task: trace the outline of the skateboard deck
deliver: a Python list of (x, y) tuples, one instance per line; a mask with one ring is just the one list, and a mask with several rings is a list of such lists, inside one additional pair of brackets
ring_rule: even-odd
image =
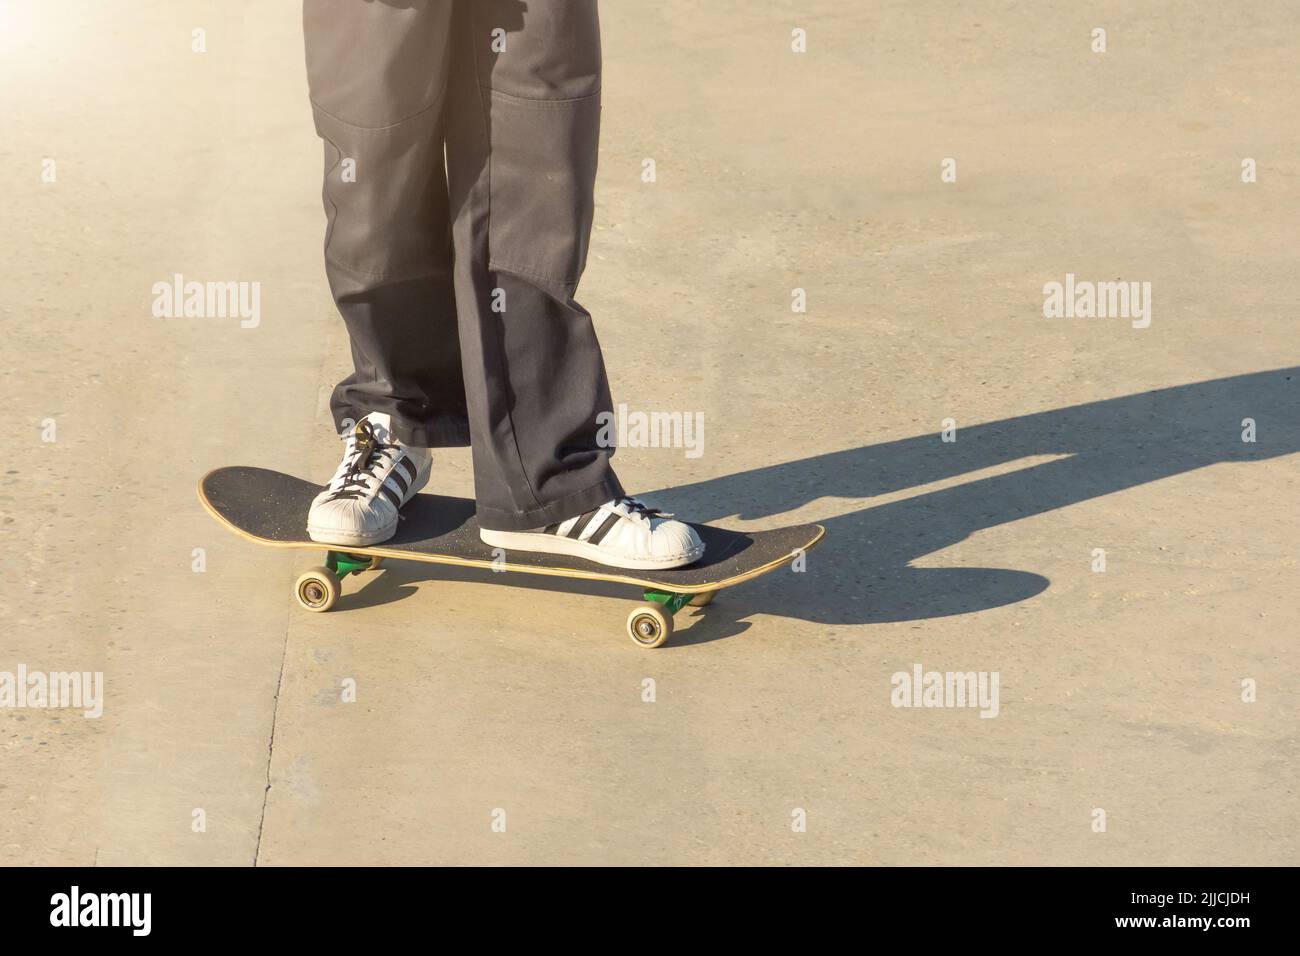
[(473, 500), (420, 492), (403, 507), (395, 536), (374, 546), (333, 546), (309, 540), (306, 529), (309, 506), (322, 487), (289, 475), (262, 468), (239, 466), (214, 469), (199, 480), (198, 495), (203, 506), (217, 521), (236, 533), (265, 546), (327, 550), (326, 564), (303, 574), (295, 584), (295, 598), (307, 610), (322, 611), (332, 608), (341, 594), (340, 581), (349, 575), (376, 569), (388, 558), (631, 584), (643, 589), (648, 603), (634, 610), (628, 620), (628, 634), (641, 647), (658, 647), (671, 635), (673, 616), (683, 605), (705, 606), (716, 592), (786, 566), (822, 540), (824, 528), (812, 523), (772, 530), (741, 532), (693, 523), (706, 547), (703, 557), (689, 566), (667, 570), (633, 570), (610, 567), (578, 557), (496, 549), (480, 541)]

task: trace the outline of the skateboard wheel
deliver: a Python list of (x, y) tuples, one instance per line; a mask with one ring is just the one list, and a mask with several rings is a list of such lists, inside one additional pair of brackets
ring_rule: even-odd
[(384, 558), (381, 556), (376, 556), (371, 558), (368, 570), (378, 570), (383, 566)]
[(673, 618), (657, 605), (648, 604), (634, 609), (628, 617), (627, 626), (628, 633), (634, 643), (643, 648), (654, 648), (663, 644), (673, 633)]
[(703, 607), (709, 605), (713, 600), (717, 593), (716, 591), (708, 591), (694, 595), (688, 602), (689, 606), (698, 607)]
[(327, 567), (316, 567), (305, 572), (298, 578), (295, 587), (295, 596), (300, 605), (309, 611), (320, 612), (326, 611), (333, 607), (340, 595), (341, 589), (338, 579)]

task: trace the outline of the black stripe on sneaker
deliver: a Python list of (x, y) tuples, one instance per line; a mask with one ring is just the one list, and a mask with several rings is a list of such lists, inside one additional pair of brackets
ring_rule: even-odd
[(570, 539), (578, 539), (592, 517), (596, 514), (598, 509), (587, 512), (576, 519), (565, 537)]
[(380, 486), (379, 490), (395, 508), (400, 508), (402, 504), (402, 498), (390, 487), (385, 484)]
[(399, 486), (401, 494), (404, 496), (409, 488), (409, 483), (407, 479), (394, 468), (387, 477), (395, 482)]
[(403, 487), (403, 491), (415, 480), (418, 470), (409, 456), (403, 455), (397, 463), (397, 467), (402, 467), (406, 472), (407, 485)]
[(590, 544), (599, 544), (608, 533), (618, 522), (622, 516), (615, 512), (609, 514), (601, 525), (591, 536), (588, 540)]
[(557, 531), (559, 527), (558, 523), (546, 526), (541, 533), (554, 535)]

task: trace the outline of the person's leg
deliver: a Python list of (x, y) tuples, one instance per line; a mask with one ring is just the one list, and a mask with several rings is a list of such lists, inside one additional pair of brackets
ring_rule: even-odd
[(613, 450), (597, 445), (598, 415), (613, 408), (602, 356), (590, 316), (573, 298), (585, 262), (592, 219), (600, 108), (600, 46), (596, 0), (456, 0), (446, 134), (455, 256), (455, 288), (473, 452), (479, 523), (483, 528), (510, 531), (540, 528), (589, 511), (623, 493), (608, 463)]
[(396, 532), (399, 510), (427, 483), (431, 469), (430, 447), (469, 443), (452, 280), (449, 217), (443, 158), (443, 111), (446, 95), (452, 0), (390, 0), (346, 3), (304, 0), (304, 32), (310, 96), (316, 128), (324, 142), (325, 170), (323, 197), (328, 220), (325, 242), (326, 272), (350, 338), (355, 371), (335, 388), (332, 404), (336, 427), (352, 423), (338, 470), (309, 510), (307, 530), (312, 540), (341, 545), (370, 545), (386, 540)]
[(452, 279), (447, 190), (443, 157), (443, 121), (453, 0), (413, 0), (339, 3), (326, 0), (304, 0), (304, 29), (309, 88), (316, 128), (324, 142), (325, 168), (323, 197), (328, 219), (325, 247), (326, 271), (334, 298), (348, 329), (355, 369), (334, 391), (332, 407), (337, 427), (375, 412), (387, 415), (395, 438), (417, 447), (468, 445), (469, 436)]

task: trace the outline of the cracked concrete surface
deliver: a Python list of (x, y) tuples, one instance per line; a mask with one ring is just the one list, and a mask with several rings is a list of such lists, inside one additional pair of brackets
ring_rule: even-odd
[[(103, 671), (107, 696), (100, 720), (52, 709), (0, 709), (0, 864), (840, 863), (1229, 864), (1297, 862), (1296, 468), (1300, 439), (1294, 323), (1298, 139), (1290, 94), (1299, 47), (1291, 4), (1074, 4), (806, 3), (605, 3), (606, 77), (597, 223), (581, 299), (596, 317), (618, 401), (634, 409), (703, 411), (706, 454), (624, 449), (615, 460), (625, 483), (690, 518), (752, 528), (819, 519), (830, 531), (805, 575), (772, 575), (684, 615), (671, 645), (641, 653), (622, 635), (627, 589), (400, 564), (346, 584), (342, 606), (326, 616), (299, 612), (288, 588), (312, 555), (257, 548), (221, 530), (197, 506), (193, 484), (207, 468), (240, 461), (325, 479), (336, 461), (324, 401), (348, 356), (321, 269), (320, 158), (306, 103), (297, 3), (18, 1), (0, 7), (2, 371), (13, 396), (10, 453), (0, 471), (0, 669)], [(1043, 319), (1042, 286), (1067, 275), (1152, 282), (1154, 322)], [(262, 283), (262, 323), (152, 317), (151, 285), (172, 277)], [(891, 706), (891, 674), (923, 668), (1001, 674), (1000, 715)], [(439, 454), (433, 484), (440, 493), (471, 494), (468, 451)], [(808, 53), (788, 51), (794, 26), (808, 29)], [(1108, 53), (1089, 51), (1092, 27), (1108, 29)], [(1240, 182), (1244, 157), (1258, 160), (1259, 182)], [(807, 290), (807, 314), (790, 312), (791, 289)], [(939, 181), (944, 158), (957, 159), (957, 182)], [(194, 28), (206, 29), (207, 53), (190, 51)], [(644, 158), (656, 159), (657, 183), (640, 181)], [(1257, 442), (1241, 443), (1242, 419), (1257, 422)]]

